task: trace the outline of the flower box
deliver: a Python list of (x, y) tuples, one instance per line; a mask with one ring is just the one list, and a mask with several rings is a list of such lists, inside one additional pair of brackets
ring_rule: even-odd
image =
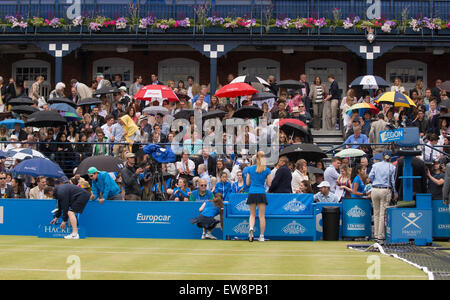
[(407, 27), (405, 31), (404, 30), (403, 34), (408, 35), (420, 35), (422, 31), (423, 30), (416, 31), (412, 30), (414, 29), (410, 27)]
[(193, 34), (193, 27), (178, 27), (176, 28), (169, 28), (165, 31), (168, 33), (188, 34)]
[(18, 27), (16, 27), (6, 26), (4, 32), (7, 33), (16, 33), (14, 34), (24, 33), (25, 31), (25, 29)]
[(166, 30), (159, 28), (152, 28), (150, 29), (149, 27), (148, 33), (155, 34), (161, 34), (166, 32)]
[(334, 30), (334, 34), (343, 35), (350, 35), (363, 34), (360, 31), (355, 28), (352, 28), (346, 29), (342, 27), (336, 27)]
[(289, 28), (285, 29), (280, 27), (269, 27), (269, 29), (267, 33), (272, 34), (286, 34), (291, 33), (291, 29)]
[(61, 27), (55, 28), (48, 26), (40, 26), (42, 27), (37, 27), (36, 32), (39, 33), (65, 33), (68, 31), (65, 28)]
[(107, 27), (101, 27), (99, 31), (91, 31), (94, 33), (114, 33), (115, 31), (115, 27), (113, 26), (109, 26)]
[(128, 27), (126, 28), (120, 29), (114, 28), (114, 32), (116, 33), (123, 34), (127, 34), (132, 33), (131, 27), (126, 26)]
[(84, 33), (89, 33), (89, 31), (90, 31), (88, 26), (83, 25), (81, 26), (70, 26), (68, 32), (71, 33), (81, 34)]
[(323, 27), (321, 28), (316, 28), (316, 32), (320, 35), (321, 34), (332, 34), (333, 32), (332, 28), (328, 27)]
[(425, 35), (431, 35), (433, 34), (433, 30), (432, 30), (428, 28), (423, 28), (422, 30), (422, 34)]
[[(204, 27), (204, 31), (205, 34), (220, 34), (231, 33), (233, 32), (231, 28), (226, 28), (215, 26), (211, 26), (213, 27)], [(199, 33), (202, 33), (203, 31), (203, 30), (199, 29)]]
[(442, 29), (437, 31), (438, 35), (450, 35), (450, 28), (445, 28), (447, 29)]
[[(232, 32), (235, 33), (241, 33), (246, 34), (250, 33), (250, 28), (247, 28), (239, 27), (237, 28), (232, 28)], [(257, 29), (255, 28), (257, 27), (253, 27), (253, 30)], [(259, 30), (261, 29), (258, 26)]]
[(392, 28), (390, 32), (386, 32), (384, 31), (380, 28), (376, 28), (375, 31), (376, 35), (389, 35), (400, 34), (400, 32), (398, 28)]

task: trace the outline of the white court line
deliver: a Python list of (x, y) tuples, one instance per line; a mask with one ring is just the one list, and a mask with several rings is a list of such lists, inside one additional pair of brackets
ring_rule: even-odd
[[(129, 271), (107, 270), (82, 270), (81, 273), (100, 273), (123, 274), (130, 274), (157, 275), (175, 275), (206, 276), (244, 276), (277, 277), (343, 277), (348, 277), (367, 278), (367, 275), (361, 275), (339, 274), (336, 275), (332, 274), (276, 274), (263, 274), (259, 273), (257, 274), (235, 273), (205, 273), (183, 272), (163, 272), (141, 271)], [(0, 268), (0, 271), (5, 271), (38, 272), (62, 272), (66, 273), (68, 270), (54, 269), (40, 269), (18, 268)], [(424, 278), (424, 276), (410, 275), (382, 275), (381, 278)]]
[(213, 251), (236, 252), (256, 252), (260, 253), (261, 251), (268, 252), (274, 252), (278, 253), (283, 252), (299, 252), (306, 253), (304, 252), (325, 253), (348, 253), (353, 252), (348, 250), (340, 250), (302, 249), (303, 248), (295, 249), (255, 249), (222, 249), (212, 248), (208, 249), (198, 248), (154, 248), (132, 247), (110, 246), (83, 246), (61, 245), (19, 245), (15, 243), (5, 244), (7, 243), (0, 243), (0, 247), (6, 247), (10, 246), (36, 248), (59, 248), (82, 249), (114, 249), (137, 250), (159, 250), (188, 251), (196, 250), (201, 251)]
[(351, 254), (347, 255), (337, 255), (315, 254), (262, 254), (259, 252), (256, 254), (244, 254), (222, 253), (206, 253), (200, 252), (196, 253), (188, 252), (164, 252), (160, 253), (156, 252), (144, 252), (114, 251), (101, 251), (79, 250), (67, 249), (69, 250), (52, 250), (22, 249), (3, 249), (0, 253), (9, 252), (15, 252), (13, 253), (22, 252), (26, 253), (33, 252), (42, 252), (47, 253), (51, 252), (56, 253), (70, 253), (93, 254), (118, 254), (141, 255), (180, 255), (203, 256), (241, 256), (250, 257), (254, 256), (267, 257), (337, 257), (366, 257), (369, 255), (355, 255)]

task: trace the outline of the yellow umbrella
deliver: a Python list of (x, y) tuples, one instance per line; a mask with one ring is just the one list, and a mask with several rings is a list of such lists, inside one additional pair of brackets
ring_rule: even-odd
[(395, 107), (412, 107), (410, 106), (416, 107), (416, 106), (413, 100), (406, 95), (403, 94), (398, 92), (386, 92), (374, 99), (374, 102), (384, 104), (390, 104), (394, 106)]

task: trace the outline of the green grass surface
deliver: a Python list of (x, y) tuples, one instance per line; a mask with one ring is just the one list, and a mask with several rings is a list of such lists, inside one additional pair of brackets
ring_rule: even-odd
[[(366, 261), (371, 254), (379, 257), (381, 279), (428, 279), (422, 271), (396, 259), (376, 253), (361, 252), (347, 249), (347, 244), (361, 244), (361, 242), (287, 242), (269, 241), (265, 242), (196, 240), (124, 239), (89, 238), (82, 240), (46, 239), (20, 236), (0, 236), (0, 279), (67, 279), (67, 269), (72, 265), (66, 261), (69, 256), (74, 255), (79, 256), (81, 269), (81, 279), (189, 279), (193, 280), (268, 279), (351, 279), (361, 280), (366, 279), (367, 270), (372, 264)], [(450, 243), (442, 243), (448, 247)]]

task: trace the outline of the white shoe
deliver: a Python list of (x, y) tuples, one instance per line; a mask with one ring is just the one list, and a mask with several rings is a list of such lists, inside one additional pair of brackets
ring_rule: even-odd
[(206, 235), (206, 239), (216, 240), (218, 239), (209, 232), (207, 232)]
[(64, 239), (79, 239), (79, 235), (78, 234), (74, 235), (73, 233), (71, 234), (70, 234), (64, 237)]
[(254, 232), (253, 228), (250, 228), (249, 230), (249, 234), (248, 238), (249, 242), (253, 242), (254, 238)]
[(204, 233), (203, 232), (201, 238), (202, 240), (206, 239), (206, 234)]
[(265, 241), (264, 236), (260, 236), (258, 240), (260, 242), (264, 242)]

